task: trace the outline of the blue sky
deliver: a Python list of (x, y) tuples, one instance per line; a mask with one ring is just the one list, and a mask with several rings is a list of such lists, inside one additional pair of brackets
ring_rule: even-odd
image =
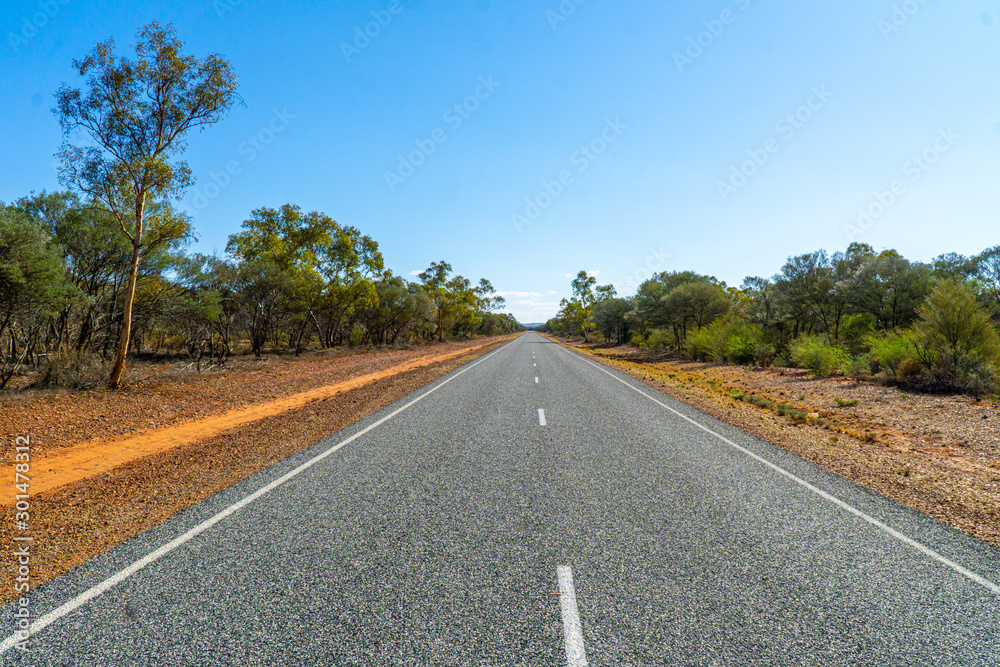
[(121, 54), (132, 47), (137, 27), (154, 19), (172, 23), (191, 54), (221, 53), (233, 62), (246, 105), (215, 126), (191, 136), (186, 156), (199, 181), (180, 205), (193, 216), (200, 252), (219, 252), (253, 208), (291, 203), (327, 213), (377, 239), (389, 268), (405, 276), (443, 258), (469, 279), (490, 278), (521, 321), (545, 321), (569, 292), (569, 276), (583, 268), (628, 294), (649, 272), (690, 268), (738, 285), (746, 275), (772, 275), (788, 256), (821, 248), (836, 251), (856, 239), (924, 261), (944, 252), (975, 253), (1000, 242), (997, 231), (1000, 119), (1000, 0), (847, 0), (815, 3), (751, 0), (674, 1), (510, 0), (351, 2), (232, 0), (128, 3), (79, 0), (4, 0), (0, 14), (0, 200), (11, 201), (33, 190), (58, 189), (54, 155), (61, 141), (52, 96), (62, 82), (80, 85), (70, 66), (98, 41), (114, 36)]

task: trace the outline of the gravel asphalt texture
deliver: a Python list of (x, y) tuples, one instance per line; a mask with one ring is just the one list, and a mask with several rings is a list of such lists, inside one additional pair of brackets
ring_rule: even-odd
[[(3, 665), (382, 665), (565, 666), (557, 566), (571, 566), (587, 656), (590, 666), (691, 665), (1000, 665), (1000, 596), (988, 586), (1000, 582), (1000, 551), (800, 459), (529, 332), (508, 345), (207, 500), (33, 592), (30, 607), (36, 620), (354, 435), (354, 439), (32, 635), (28, 654), (13, 648), (0, 656)], [(671, 412), (650, 397), (982, 578), (979, 583)], [(12, 634), (15, 604), (0, 613), (4, 638)]]

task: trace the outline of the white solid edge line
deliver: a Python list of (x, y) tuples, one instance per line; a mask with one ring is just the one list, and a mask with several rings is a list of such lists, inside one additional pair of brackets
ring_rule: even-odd
[(544, 409), (538, 409), (538, 417), (540, 426), (546, 426), (547, 424)]
[(932, 549), (894, 529), (884, 523), (769, 461), (676, 410), (623, 380), (598, 364), (574, 353), (578, 358), (605, 373), (622, 384), (678, 416), (698, 428), (789, 479), (886, 533), (994, 593), (1000, 596), (1000, 586), (938, 553)]
[(571, 566), (561, 565), (556, 568), (560, 594), (561, 608), (564, 632), (564, 643), (568, 667), (584, 667), (588, 666), (575, 592)]
[[(156, 550), (44, 615), (34, 622), (29, 629), (29, 637), (33, 635), (97, 597), (170, 552), (237, 512), (355, 440), (393, 418), (441, 388), (467, 371), (491, 357), (506, 347), (509, 343), (476, 361), (420, 396), (342, 441), (196, 526)], [(23, 640), (16, 635), (9, 635), (0, 645), (0, 654), (5, 653)]]

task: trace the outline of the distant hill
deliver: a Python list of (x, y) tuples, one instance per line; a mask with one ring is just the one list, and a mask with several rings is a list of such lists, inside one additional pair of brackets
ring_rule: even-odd
[(536, 328), (541, 326), (545, 323), (544, 322), (540, 323), (519, 323), (523, 326), (527, 327), (531, 329)]

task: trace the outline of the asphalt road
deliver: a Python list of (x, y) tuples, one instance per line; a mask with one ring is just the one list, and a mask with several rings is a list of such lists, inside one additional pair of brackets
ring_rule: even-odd
[(36, 591), (29, 600), (36, 628), (25, 653), (12, 646), (15, 605), (3, 610), (3, 665), (467, 665), (471, 666), (808, 665), (1000, 665), (1000, 551), (831, 474), (531, 333), (168, 521)]

